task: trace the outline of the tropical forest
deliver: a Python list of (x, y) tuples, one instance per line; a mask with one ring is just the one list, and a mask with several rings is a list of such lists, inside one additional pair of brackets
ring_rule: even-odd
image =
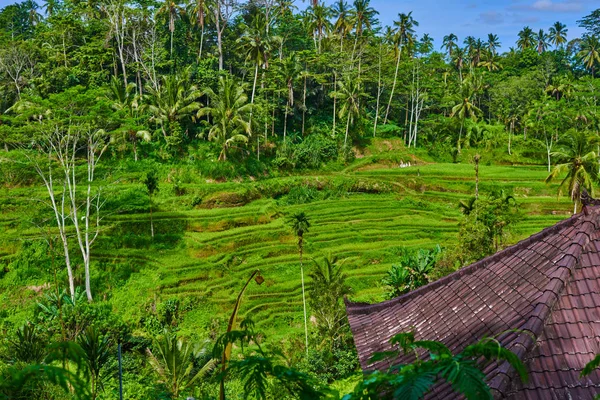
[[(495, 33), (460, 37), (449, 30), (437, 38), (420, 29), (419, 18), (401, 2), (387, 2), (395, 10), (389, 21), (369, 0), (46, 0), (26, 0), (0, 8), (0, 399), (422, 399), (444, 381), (456, 395), (470, 400), (495, 398), (486, 376), (485, 363), (507, 362), (520, 380), (527, 381), (529, 372), (522, 358), (499, 341), (483, 337), (460, 349), (448, 348), (436, 337), (415, 337), (414, 331), (393, 332), (389, 351), (375, 353), (373, 359), (390, 361), (390, 370), (369, 372), (361, 363), (346, 310), (349, 303), (373, 304), (404, 296), (513, 245), (561, 221), (586, 213), (600, 180), (600, 9), (582, 11), (573, 25), (526, 26), (511, 33), (511, 43)], [(582, 373), (582, 377), (600, 365), (598, 357)], [(411, 361), (398, 363), (401, 354), (412, 355)]]

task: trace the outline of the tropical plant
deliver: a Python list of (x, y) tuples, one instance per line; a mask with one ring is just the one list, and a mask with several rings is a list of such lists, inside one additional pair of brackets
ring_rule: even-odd
[(144, 184), (148, 193), (149, 198), (150, 220), (151, 233), (151, 237), (154, 238), (153, 212), (153, 198), (156, 193), (159, 192), (159, 181), (157, 173), (155, 170), (148, 171), (144, 180)]
[(537, 52), (540, 54), (546, 51), (550, 44), (549, 40), (549, 36), (545, 33), (543, 29), (540, 29), (538, 33), (535, 36), (535, 37), (537, 44)]
[[(394, 335), (390, 340), (393, 350), (374, 354), (370, 362), (389, 360), (391, 365), (386, 372), (371, 372), (356, 387), (352, 393), (343, 398), (347, 400), (404, 399), (421, 399), (441, 380), (449, 383), (454, 391), (469, 400), (494, 399), (479, 363), (482, 358), (488, 361), (506, 361), (512, 366), (522, 381), (526, 383), (528, 379), (526, 368), (517, 355), (505, 348), (494, 338), (483, 338), (478, 342), (468, 346), (458, 354), (453, 354), (447, 346), (440, 342), (423, 340), (417, 341), (413, 332)], [(396, 364), (400, 356), (416, 355), (415, 361), (411, 363)], [(423, 353), (425, 357), (419, 357)]]
[(600, 63), (600, 42), (596, 36), (592, 36), (587, 35), (583, 39), (580, 44), (580, 50), (577, 54), (577, 57), (584, 63), (585, 67), (591, 71), (592, 77), (595, 77), (595, 72), (597, 64)]
[(345, 308), (342, 302), (343, 297), (351, 293), (351, 289), (346, 283), (346, 276), (342, 271), (342, 263), (334, 256), (330, 255), (324, 258), (322, 263), (318, 263), (314, 260), (314, 267), (310, 273), (311, 281), (309, 288), (309, 304), (315, 316), (318, 331), (321, 344), (329, 344), (330, 346), (339, 341), (345, 327), (347, 327), (347, 321)]
[(148, 94), (144, 95), (145, 106), (152, 116), (150, 120), (159, 126), (167, 145), (171, 147), (179, 145), (183, 141), (182, 134), (181, 123), (191, 122), (194, 115), (200, 108), (199, 99), (202, 93), (198, 90), (196, 86), (189, 83), (189, 69), (180, 74), (173, 74), (161, 77), (161, 83), (158, 90), (151, 86), (146, 87)]
[(526, 26), (518, 33), (517, 45), (520, 50), (524, 50), (528, 49), (533, 48), (536, 43), (536, 36), (532, 30), (532, 29)]
[(91, 399), (94, 400), (98, 397), (98, 391), (103, 389), (104, 368), (108, 363), (110, 359), (112, 347), (111, 343), (106, 335), (101, 335), (99, 331), (91, 325), (78, 337), (77, 342), (81, 348), (85, 356), (85, 364), (89, 372)]
[(206, 343), (202, 346), (194, 346), (190, 342), (178, 339), (176, 334), (165, 332), (162, 337), (154, 341), (152, 350), (148, 348), (146, 351), (150, 363), (160, 380), (166, 387), (170, 394), (175, 398), (179, 398), (180, 394), (193, 387), (202, 379), (207, 377), (216, 365), (216, 360), (208, 356), (210, 352), (209, 348)]
[(461, 149), (462, 132), (464, 128), (465, 120), (470, 119), (476, 122), (478, 116), (482, 111), (472, 102), (473, 93), (472, 78), (462, 83), (460, 97), (457, 104), (452, 109), (451, 117), (455, 117), (459, 119), (461, 124), (457, 145), (458, 152), (460, 153)]
[(498, 35), (490, 33), (489, 35), (488, 33), (488, 39), (486, 43), (487, 48), (493, 57), (497, 54), (497, 50), (501, 45)]
[(164, 0), (164, 3), (159, 7), (157, 11), (157, 15), (165, 15), (167, 19), (168, 23), (168, 29), (170, 33), (170, 56), (172, 60), (173, 54), (173, 37), (175, 29), (175, 20), (185, 13), (185, 9), (175, 0)]
[(28, 322), (22, 326), (17, 330), (14, 338), (9, 339), (9, 348), (10, 356), (14, 362), (19, 361), (19, 362), (39, 364), (43, 361), (46, 355), (46, 344), (37, 328), (34, 324)]
[(244, 86), (239, 84), (232, 76), (223, 76), (219, 78), (218, 92), (216, 93), (210, 88), (205, 91), (210, 100), (210, 105), (199, 110), (198, 116), (210, 116), (209, 130), (207, 136), (208, 140), (215, 142), (221, 147), (221, 151), (218, 160), (223, 161), (227, 160), (227, 152), (238, 143), (247, 143), (250, 135), (252, 134), (250, 116), (252, 112), (252, 105), (248, 103), (248, 98), (244, 91)]
[(577, 208), (581, 201), (581, 193), (584, 188), (593, 196), (594, 190), (593, 183), (598, 181), (598, 172), (599, 168), (597, 155), (595, 150), (598, 142), (597, 137), (589, 135), (587, 132), (571, 130), (564, 136), (558, 144), (559, 150), (552, 153), (557, 163), (546, 179), (546, 182), (551, 182), (567, 173), (559, 184), (558, 193), (559, 196), (566, 191), (569, 195), (574, 203), (574, 208), (573, 213), (577, 213)]
[(458, 42), (458, 38), (455, 34), (451, 33), (450, 34), (445, 36), (444, 35), (442, 48), (445, 48), (449, 58), (451, 61), (453, 58), (453, 50), (458, 47), (457, 42)]
[(415, 252), (404, 249), (401, 253), (399, 262), (393, 265), (381, 282), (389, 288), (387, 294), (389, 298), (394, 298), (406, 293), (426, 284), (430, 281), (430, 276), (435, 269), (438, 258), (441, 252), (439, 245), (432, 250), (420, 249)]
[(568, 30), (566, 27), (566, 25), (558, 21), (550, 27), (549, 32), (548, 38), (551, 43), (557, 48), (563, 46), (567, 41), (567, 36)]
[(361, 118), (360, 103), (361, 98), (365, 97), (365, 93), (361, 89), (359, 78), (355, 78), (345, 75), (342, 79), (337, 81), (338, 86), (336, 91), (332, 93), (332, 96), (336, 96), (341, 103), (338, 113), (340, 119), (346, 118), (346, 124), (344, 142), (344, 147), (347, 148), (348, 144), (348, 138), (351, 126), (355, 124)]
[(309, 232), (311, 225), (308, 216), (303, 212), (298, 212), (290, 216), (287, 221), (290, 228), (296, 237), (300, 260), (300, 269), (301, 275), (302, 293), (304, 314), (305, 342), (306, 352), (308, 356), (308, 333), (307, 314), (305, 290), (303, 264), (304, 234)]
[(402, 51), (407, 46), (414, 45), (415, 37), (415, 30), (414, 28), (419, 26), (419, 24), (412, 16), (412, 12), (406, 14), (402, 13), (398, 15), (398, 21), (394, 21), (394, 25), (396, 28), (394, 35), (394, 40), (395, 46), (399, 49), (396, 53), (396, 65), (392, 88), (384, 120), (384, 124), (387, 123), (396, 85)]

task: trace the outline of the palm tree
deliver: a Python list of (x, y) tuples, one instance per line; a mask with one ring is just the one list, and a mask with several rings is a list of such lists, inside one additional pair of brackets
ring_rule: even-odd
[(537, 35), (535, 35), (535, 38), (537, 42), (537, 50), (539, 54), (540, 54), (546, 51), (549, 46), (549, 36), (545, 33), (543, 29), (540, 29)]
[(488, 39), (486, 43), (487, 48), (490, 53), (494, 56), (497, 54), (497, 50), (501, 45), (498, 35), (490, 33), (489, 35), (488, 33)]
[(536, 44), (536, 40), (534, 32), (527, 26), (520, 31), (518, 35), (517, 46), (520, 50), (524, 50), (532, 48)]
[(453, 62), (457, 69), (459, 73), (460, 82), (462, 83), (463, 79), (462, 73), (462, 69), (466, 60), (467, 56), (467, 50), (459, 47), (456, 47), (456, 48), (453, 55)]
[(412, 12), (406, 14), (402, 13), (398, 14), (399, 20), (393, 22), (396, 28), (395, 39), (395, 45), (398, 50), (396, 56), (396, 64), (393, 83), (384, 120), (384, 124), (386, 124), (388, 119), (390, 109), (393, 98), (396, 85), (402, 51), (404, 47), (413, 43), (415, 39), (414, 35), (415, 31), (415, 27), (419, 26), (419, 23), (413, 19)]
[(346, 126), (344, 144), (345, 148), (347, 144), (350, 126), (356, 122), (360, 116), (360, 100), (364, 95), (360, 88), (360, 79), (351, 77), (347, 75), (342, 80), (338, 80), (337, 84), (338, 84), (337, 90), (333, 94), (342, 104), (338, 113), (340, 118), (346, 117)]
[(107, 337), (101, 335), (95, 327), (89, 327), (78, 337), (77, 342), (85, 355), (84, 359), (90, 376), (91, 393), (92, 395), (91, 399), (94, 400), (97, 398), (98, 392), (102, 387), (102, 373), (111, 356), (111, 344)]
[(331, 31), (332, 25), (329, 19), (333, 14), (333, 11), (327, 6), (317, 4), (311, 7), (307, 10), (308, 28), (312, 35), (315, 42), (315, 46), (319, 54), (321, 51), (321, 41), (324, 36)]
[(458, 38), (455, 34), (451, 33), (450, 34), (445, 36), (444, 35), (442, 48), (445, 48), (447, 52), (450, 59), (452, 60), (453, 58), (453, 51), (457, 46)]
[(139, 130), (136, 126), (136, 120), (138, 116), (138, 112), (140, 107), (139, 100), (136, 90), (136, 84), (130, 83), (125, 87), (123, 82), (115, 76), (112, 76), (109, 88), (109, 97), (112, 102), (112, 107), (115, 111), (124, 113), (125, 118), (129, 120), (127, 125), (126, 134), (127, 138), (133, 143), (134, 161), (138, 162), (137, 143), (139, 139), (148, 142), (151, 140), (151, 134), (146, 130)]
[(192, 0), (187, 7), (187, 14), (189, 15), (190, 21), (194, 26), (200, 27), (201, 31), (200, 41), (198, 55), (198, 60), (201, 60), (203, 50), (204, 36), (206, 21), (208, 14), (208, 9), (207, 0)]
[(494, 54), (488, 51), (486, 52), (485, 52), (483, 57), (479, 65), (488, 69), (489, 72), (496, 71), (502, 69), (502, 67), (499, 62), (500, 62), (500, 56)]
[(227, 151), (236, 143), (248, 143), (248, 138), (251, 134), (251, 126), (250, 117), (252, 110), (252, 105), (248, 104), (248, 100), (247, 96), (244, 92), (244, 87), (237, 82), (232, 76), (219, 77), (219, 88), (217, 94), (210, 88), (205, 91), (210, 100), (210, 106), (200, 109), (198, 113), (198, 117), (209, 115), (211, 116), (211, 124), (208, 134), (208, 140), (217, 142), (221, 147), (221, 152), (219, 156), (219, 161), (225, 161), (227, 158)]
[(324, 258), (323, 263), (314, 262), (315, 266), (309, 275), (311, 278), (311, 283), (309, 287), (311, 309), (315, 316), (322, 343), (328, 342), (332, 345), (339, 340), (343, 333), (343, 329), (346, 324), (346, 312), (341, 300), (352, 291), (346, 283), (346, 276), (342, 271), (342, 267), (337, 257), (330, 255)]
[(459, 101), (452, 109), (451, 117), (457, 117), (461, 122), (461, 124), (457, 146), (459, 154), (461, 150), (461, 144), (462, 132), (464, 128), (465, 119), (470, 119), (476, 122), (477, 120), (477, 115), (481, 113), (481, 111), (472, 101), (473, 91), (471, 86), (471, 82), (467, 79), (461, 86), (461, 96)]
[(429, 34), (425, 33), (419, 42), (419, 53), (426, 55), (432, 52), (433, 50), (433, 39)]
[(267, 22), (263, 12), (259, 12), (254, 15), (250, 26), (246, 28), (245, 32), (238, 40), (246, 54), (246, 60), (251, 61), (254, 65), (255, 69), (251, 100), (253, 106), (255, 95), (259, 68), (268, 69), (268, 59), (271, 52), (271, 47), (274, 38), (270, 37), (267, 33)]
[(178, 3), (174, 0), (165, 0), (161, 7), (157, 11), (157, 15), (166, 15), (168, 19), (168, 28), (170, 32), (170, 54), (171, 60), (173, 53), (173, 38), (175, 27), (175, 20), (180, 16), (185, 13), (185, 9)]
[(370, 6), (370, 0), (354, 0), (353, 7), (349, 12), (350, 21), (352, 21), (356, 36), (351, 59), (354, 59), (354, 54), (355, 54), (359, 38), (361, 38), (364, 29), (371, 30), (376, 21), (375, 16), (380, 13)]
[(350, 20), (350, 16), (349, 7), (347, 2), (343, 0), (338, 0), (333, 6), (333, 12), (337, 17), (333, 27), (333, 31), (340, 36), (340, 51), (344, 50), (343, 49), (343, 42), (345, 37), (351, 32), (352, 28), (352, 24)]
[(483, 54), (485, 50), (485, 46), (482, 40), (481, 39), (477, 39), (472, 45), (471, 50), (471, 63), (474, 67), (478, 66), (482, 58), (482, 54)]
[(590, 35), (586, 35), (581, 42), (580, 46), (580, 50), (577, 54), (577, 57), (584, 63), (585, 67), (591, 70), (592, 78), (595, 77), (595, 72), (596, 64), (600, 62), (600, 43), (597, 37)]
[(567, 36), (568, 30), (566, 27), (566, 25), (558, 21), (556, 21), (551, 28), (550, 26), (548, 38), (553, 45), (557, 48), (567, 43)]
[(205, 377), (213, 370), (216, 365), (216, 360), (211, 357), (211, 353), (207, 345), (200, 347), (194, 347), (189, 343), (177, 338), (177, 334), (165, 333), (163, 337), (159, 340), (155, 340), (153, 346), (153, 350), (146, 349), (149, 361), (158, 376), (169, 392), (175, 399), (179, 398), (180, 393), (192, 387), (196, 382)]
[(190, 121), (200, 107), (198, 100), (202, 94), (195, 85), (189, 85), (189, 70), (181, 74), (176, 74), (160, 77), (161, 84), (157, 90), (151, 86), (147, 87), (147, 93), (144, 97), (145, 105), (152, 116), (151, 120), (159, 125), (162, 133), (168, 145), (173, 146), (178, 145), (181, 140), (181, 129), (179, 125), (181, 122)]
[(298, 76), (302, 70), (302, 66), (298, 60), (296, 53), (292, 53), (290, 56), (283, 60), (279, 72), (287, 93), (286, 100), (286, 104), (284, 114), (284, 125), (283, 138), (285, 143), (287, 135), (287, 122), (288, 116), (293, 108), (294, 104), (294, 81)]
[(303, 212), (299, 212), (292, 215), (288, 218), (288, 223), (291, 229), (297, 238), (298, 242), (297, 243), (299, 252), (301, 273), (302, 291), (304, 314), (305, 338), (305, 344), (306, 354), (308, 357), (308, 331), (307, 318), (306, 303), (304, 279), (303, 266), (303, 256), (304, 234), (309, 232), (311, 225), (308, 216)]
[(44, 4), (42, 8), (47, 15), (48, 17), (52, 17), (56, 12), (59, 8), (59, 4), (60, 4), (59, 0), (44, 0)]
[(598, 143), (598, 139), (589, 135), (583, 131), (571, 131), (559, 143), (560, 149), (551, 155), (557, 159), (557, 164), (546, 179), (546, 182), (550, 182), (562, 175), (566, 173), (566, 175), (560, 183), (558, 191), (559, 197), (566, 189), (574, 203), (574, 215), (577, 211), (577, 207), (581, 200), (582, 189), (585, 188), (593, 197), (593, 182), (597, 182), (598, 178), (598, 159), (595, 150)]

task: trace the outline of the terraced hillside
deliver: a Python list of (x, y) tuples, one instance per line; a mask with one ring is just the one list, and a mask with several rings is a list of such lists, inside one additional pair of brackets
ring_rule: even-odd
[[(285, 216), (297, 211), (305, 211), (309, 216), (313, 225), (306, 237), (305, 258), (308, 269), (317, 260), (330, 253), (343, 259), (354, 301), (380, 301), (384, 294), (381, 282), (383, 275), (398, 258), (398, 251), (404, 247), (450, 247), (456, 242), (457, 224), (460, 217), (457, 201), (468, 198), (474, 191), (473, 168), (467, 164), (420, 164), (406, 169), (366, 159), (341, 172), (328, 175), (274, 178), (255, 182), (186, 184), (184, 193), (175, 196), (165, 183), (156, 202), (154, 220), (157, 236), (153, 244), (149, 236), (149, 215), (146, 210), (112, 214), (106, 218), (107, 229), (93, 255), (98, 269), (110, 272), (97, 279), (122, 279), (112, 297), (115, 310), (145, 330), (144, 312), (174, 299), (179, 300), (180, 328), (188, 334), (202, 336), (213, 333), (224, 325), (239, 290), (253, 270), (260, 269), (266, 281), (262, 286), (253, 284), (248, 289), (241, 313), (252, 317), (259, 328), (274, 340), (302, 331), (302, 313), (300, 277), (296, 240), (285, 223)], [(481, 192), (502, 188), (514, 194), (524, 215), (515, 230), (514, 241), (527, 236), (568, 216), (572, 204), (566, 199), (556, 199), (556, 186), (542, 183), (547, 173), (543, 168), (524, 167), (481, 166)], [(1, 193), (4, 200), (0, 223), (5, 228), (4, 237), (35, 235), (36, 229), (17, 225), (11, 217), (11, 203), (21, 196), (31, 196), (31, 188)], [(116, 196), (140, 192), (140, 184), (125, 183), (117, 185)], [(17, 249), (14, 243), (5, 239), (0, 254), (6, 256)]]

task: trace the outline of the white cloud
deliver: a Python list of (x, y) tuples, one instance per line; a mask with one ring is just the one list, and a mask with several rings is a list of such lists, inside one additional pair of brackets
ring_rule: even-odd
[(537, 0), (531, 5), (531, 9), (539, 11), (562, 12), (578, 12), (582, 10), (582, 4), (578, 1), (569, 0), (561, 2), (550, 0)]

